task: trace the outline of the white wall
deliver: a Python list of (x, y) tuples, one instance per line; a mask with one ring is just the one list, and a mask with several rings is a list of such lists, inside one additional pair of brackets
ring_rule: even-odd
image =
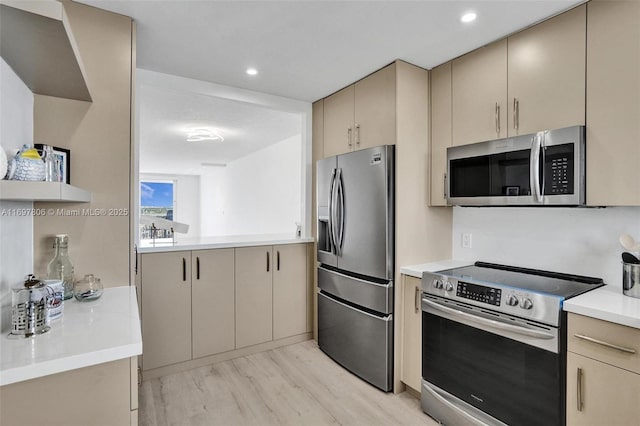
[(158, 174), (140, 173), (140, 181), (175, 181), (175, 186), (174, 190), (176, 197), (174, 204), (174, 221), (189, 224), (189, 232), (186, 234), (176, 234), (176, 239), (184, 238), (197, 237), (201, 235), (200, 198), (200, 177), (195, 175), (172, 175)]
[[(607, 284), (621, 288), (621, 254), (624, 250), (617, 241), (620, 234), (627, 233), (640, 240), (640, 207), (576, 208), (487, 208), (453, 207), (453, 258), (464, 260), (479, 260), (604, 278)], [(472, 233), (472, 248), (461, 248), (462, 233)]]
[(296, 135), (230, 163), (225, 167), (213, 169), (202, 177), (202, 228), (204, 236), (219, 235), (241, 235), (287, 233), (295, 234), (296, 222), (302, 222), (302, 157), (301, 135)]
[[(2, 339), (10, 329), (11, 288), (18, 286), (24, 279), (25, 275), (33, 271), (33, 220), (31, 216), (19, 216), (15, 215), (15, 209), (32, 209), (33, 203), (27, 202), (0, 202), (0, 331)], [(0, 145), (7, 151), (18, 150), (23, 143), (33, 143), (33, 94), (6, 63), (0, 57)]]

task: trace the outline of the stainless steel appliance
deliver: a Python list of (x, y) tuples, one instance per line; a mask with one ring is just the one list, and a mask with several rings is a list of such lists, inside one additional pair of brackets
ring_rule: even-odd
[(566, 319), (561, 307), (564, 300), (604, 285), (601, 279), (477, 262), (476, 265), (423, 274), (422, 283), (422, 381), (421, 404), (425, 412), (445, 425), (565, 425)]
[(40, 280), (36, 279), (34, 275), (29, 274), (22, 287), (13, 289), (12, 296), (12, 328), (9, 337), (15, 338), (24, 337), (29, 337), (44, 333), (50, 330), (50, 325), (49, 310), (53, 295), (53, 290)]
[(318, 271), (318, 341), (320, 349), (347, 369), (383, 390), (391, 391), (393, 380), (393, 284), (394, 262), (394, 146), (380, 146), (320, 160), (317, 165), (318, 260), (320, 264)]
[(548, 130), (532, 134), (447, 148), (447, 168), (446, 191), (448, 203), (453, 205), (480, 206), (545, 205), (583, 205), (585, 201), (585, 126), (575, 126), (553, 130)]

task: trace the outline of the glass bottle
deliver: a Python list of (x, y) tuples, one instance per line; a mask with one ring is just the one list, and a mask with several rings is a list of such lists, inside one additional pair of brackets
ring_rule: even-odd
[(43, 150), (44, 155), (45, 169), (45, 181), (50, 182), (54, 182), (58, 181), (57, 174), (56, 161), (52, 146), (45, 145)]
[(73, 295), (74, 277), (74, 268), (68, 256), (68, 234), (58, 234), (54, 239), (55, 256), (48, 265), (47, 271), (48, 275), (48, 279), (59, 279), (63, 281), (64, 291), (64, 300), (70, 299)]

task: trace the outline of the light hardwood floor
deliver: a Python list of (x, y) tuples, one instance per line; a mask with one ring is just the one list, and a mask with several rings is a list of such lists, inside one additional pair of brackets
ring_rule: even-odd
[(314, 340), (304, 342), (251, 355), (180, 373), (144, 381), (140, 393), (140, 426), (188, 425), (437, 425), (434, 421), (421, 411), (419, 400), (405, 392), (398, 395), (382, 392), (348, 372), (320, 351)]

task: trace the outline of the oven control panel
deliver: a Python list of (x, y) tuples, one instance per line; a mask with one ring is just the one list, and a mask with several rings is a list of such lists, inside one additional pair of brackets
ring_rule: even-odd
[(463, 281), (459, 281), (457, 286), (456, 295), (459, 297), (485, 303), (496, 306), (500, 306), (502, 291), (501, 289), (469, 283)]

